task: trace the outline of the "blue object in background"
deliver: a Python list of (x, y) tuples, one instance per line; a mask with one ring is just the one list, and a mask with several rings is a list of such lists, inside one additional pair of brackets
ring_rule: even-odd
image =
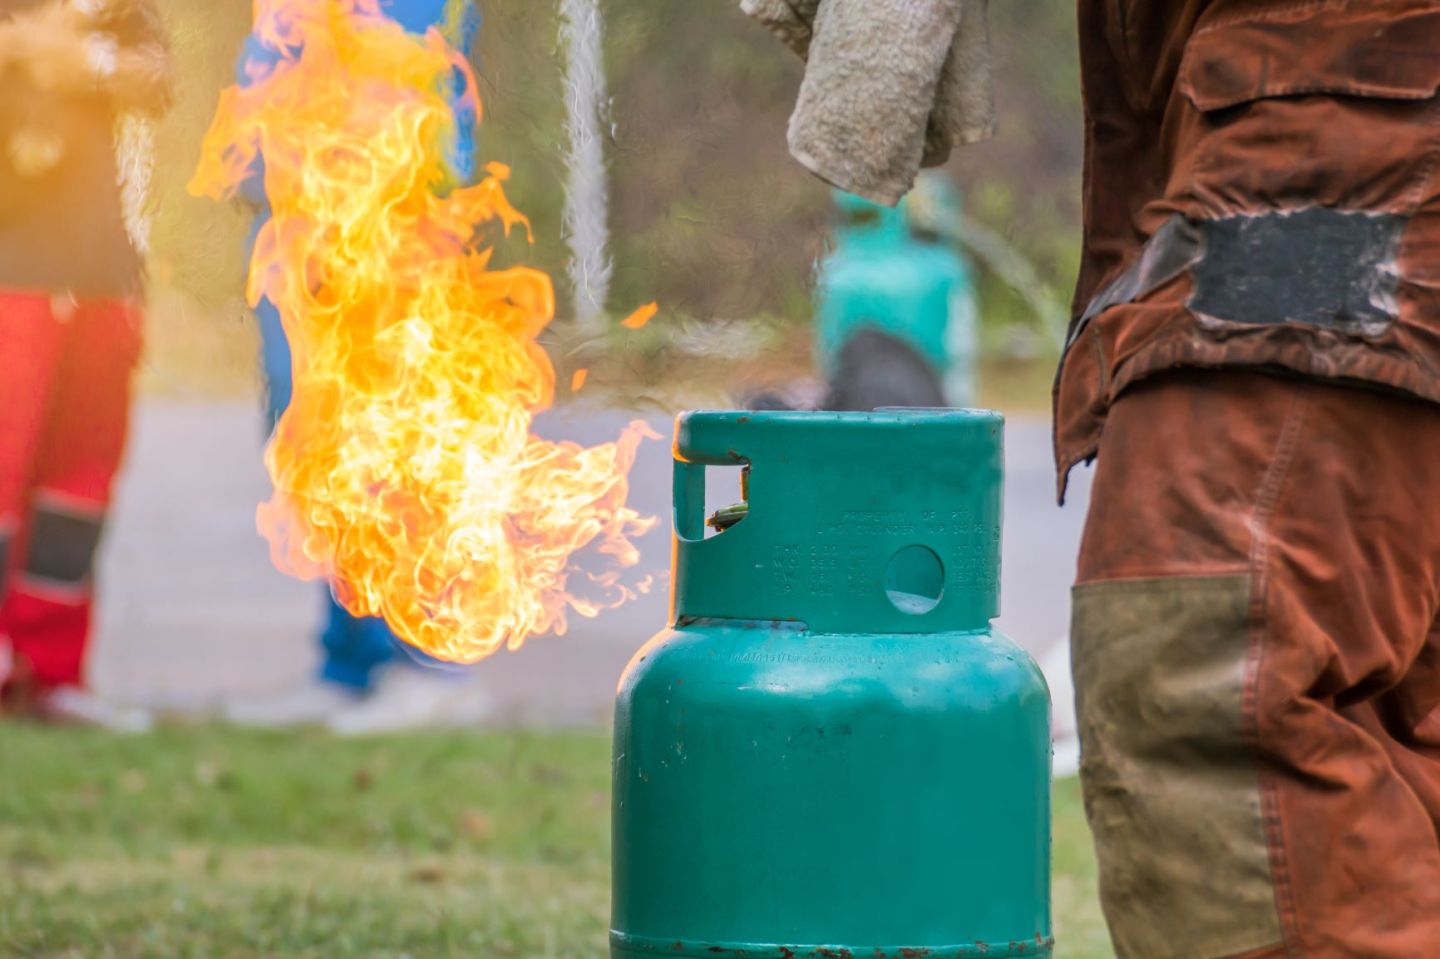
[[(396, 638), (382, 619), (375, 617), (355, 617), (337, 603), (328, 585), (325, 590), (325, 623), (319, 638), (324, 652), (319, 672), (320, 679), (365, 693), (373, 686), (381, 666), (409, 659), (428, 665), (439, 664)], [(451, 44), (468, 55), (480, 26), (480, 14), (472, 0), (392, 0), (381, 5), (385, 12), (410, 33), (423, 33), (432, 26), (439, 27)], [(254, 308), (261, 339), (261, 362), (266, 385), (265, 422), (268, 436), (290, 403), (293, 390), (291, 353), (277, 308), (266, 298)], [(456, 109), (456, 139), (449, 147), (451, 174), (456, 185), (474, 182), (478, 168), (475, 134), (477, 119), (475, 104), (465, 98), (465, 78), (457, 68), (450, 93)], [(247, 264), (257, 236), (271, 214), (263, 190), (263, 160), (240, 189), (241, 196), (259, 209), (246, 248)], [(237, 83), (248, 86), (257, 67), (274, 66), (282, 57), (252, 35), (247, 41), (237, 70)]]

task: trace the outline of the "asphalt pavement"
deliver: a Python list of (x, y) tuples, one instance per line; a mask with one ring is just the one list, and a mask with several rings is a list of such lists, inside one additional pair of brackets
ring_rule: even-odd
[[(105, 543), (99, 572), (100, 604), (90, 676), (98, 689), (119, 700), (187, 712), (206, 712), (232, 696), (265, 693), (301, 681), (313, 670), (318, 653), (313, 637), (323, 605), (320, 585), (290, 580), (274, 570), (254, 522), (255, 508), (270, 492), (261, 460), (261, 420), (254, 402), (146, 400), (136, 410), (129, 456)], [(576, 619), (566, 636), (535, 636), (519, 651), (499, 654), (476, 667), (473, 679), (493, 701), (496, 716), (504, 721), (562, 724), (593, 721), (607, 715), (619, 674), (634, 651), (666, 622), (670, 530), (664, 522), (640, 541), (643, 570), (658, 574), (655, 591), (593, 620)], [(1002, 613), (998, 626), (1039, 657), (1064, 640), (1069, 612), (1069, 590), (1089, 486), (1089, 473), (1077, 470), (1068, 507), (1056, 507), (1047, 422), (1022, 416), (1008, 422)], [(664, 440), (645, 442), (631, 476), (631, 503), (646, 514), (669, 517), (671, 418), (649, 414), (642, 416)], [(613, 439), (637, 413), (573, 407), (546, 415), (538, 428), (544, 435), (591, 444)]]

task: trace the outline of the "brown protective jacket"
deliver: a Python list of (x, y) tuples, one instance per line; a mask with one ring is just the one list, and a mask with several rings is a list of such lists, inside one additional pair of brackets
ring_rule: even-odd
[(1079, 0), (1086, 127), (1085, 246), (1070, 334), (1056, 387), (1056, 453), (1062, 480), (1075, 463), (1095, 456), (1108, 408), (1127, 387), (1167, 368), (1241, 366), (1343, 381), (1440, 401), (1440, 100), (1440, 3), (1407, 0)]

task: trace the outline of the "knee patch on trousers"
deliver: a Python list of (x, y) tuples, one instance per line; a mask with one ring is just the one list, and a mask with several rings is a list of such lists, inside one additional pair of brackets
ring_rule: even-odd
[(35, 509), (29, 545), (23, 569), (27, 578), (67, 587), (79, 587), (89, 582), (103, 525), (103, 516), (52, 506), (40, 506)]
[(1257, 766), (1243, 709), (1249, 648), (1250, 579), (1248, 575), (1098, 582), (1075, 587), (1072, 650), (1085, 803), (1097, 845), (1102, 901), (1119, 957), (1151, 959), (1211, 959), (1271, 946), (1283, 939), (1270, 869)]

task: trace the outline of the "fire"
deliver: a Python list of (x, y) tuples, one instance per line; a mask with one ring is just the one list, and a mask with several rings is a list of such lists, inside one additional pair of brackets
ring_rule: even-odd
[[(593, 615), (634, 595), (621, 573), (639, 561), (633, 539), (654, 524), (627, 506), (627, 475), (645, 427), (635, 422), (616, 442), (588, 448), (533, 436), (532, 418), (552, 403), (556, 373), (535, 338), (554, 316), (551, 278), (530, 267), (491, 269), (491, 250), (477, 242), (479, 228), (508, 232), (529, 223), (504, 197), (505, 166), (491, 163), (478, 185), (456, 187), (448, 181), (446, 154), (457, 133), (452, 100), (456, 76), (464, 77), (466, 98), (477, 96), (469, 66), (435, 31), (418, 40), (381, 15), (378, 0), (256, 0), (257, 31), (270, 47), (291, 53), (252, 86), (224, 90), (190, 190), (217, 199), (230, 198), (263, 155), (265, 190), (274, 213), (256, 243), (246, 292), (252, 304), (266, 296), (278, 307), (292, 347), (295, 392), (265, 455), (275, 494), (256, 513), (276, 565), (295, 576), (330, 579), (341, 602), (356, 615), (382, 615), (404, 640), (447, 661), (474, 662), (538, 633), (565, 631), (567, 612)], [(571, 558), (583, 549), (606, 556), (608, 571), (572, 592)]]
[(641, 329), (658, 313), (658, 303), (652, 302), (639, 308), (620, 322), (621, 326), (630, 329)]

